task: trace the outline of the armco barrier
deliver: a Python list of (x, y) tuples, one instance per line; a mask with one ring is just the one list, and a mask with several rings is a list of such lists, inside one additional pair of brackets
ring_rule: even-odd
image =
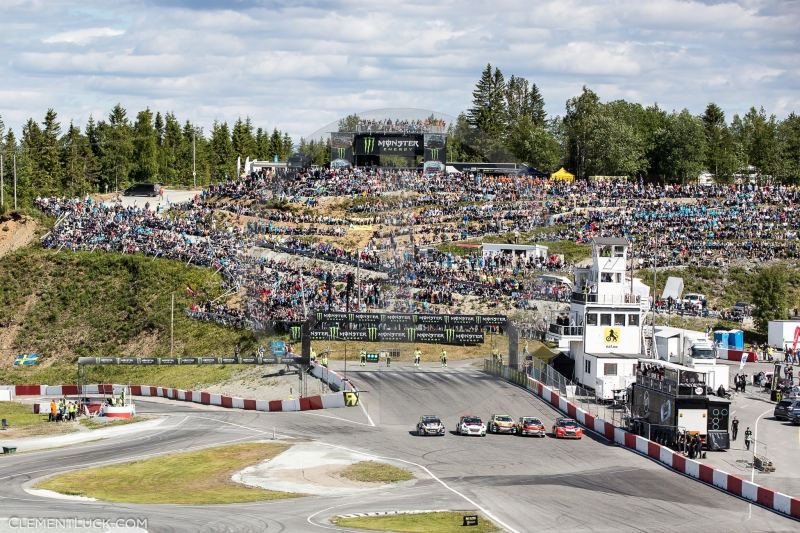
[[(131, 396), (159, 397), (208, 405), (213, 405), (228, 408), (269, 412), (284, 412), (314, 410), (345, 407), (344, 391), (328, 394), (311, 396), (298, 399), (268, 401), (242, 398), (199, 391), (190, 391), (181, 389), (157, 387), (144, 385), (129, 385), (129, 389)], [(57, 386), (37, 385), (17, 385), (10, 387), (16, 396), (53, 396), (78, 395), (82, 389), (77, 385), (61, 385)], [(83, 394), (120, 394), (127, 386), (115, 384), (98, 384), (96, 385), (82, 385)], [(343, 386), (341, 378), (336, 373), (331, 371), (331, 380), (335, 374), (338, 380), (339, 386)], [(344, 387), (348, 391), (353, 389), (345, 381)]]
[(315, 377), (329, 384), (330, 387), (334, 390), (344, 392), (357, 390), (349, 381), (344, 379), (339, 373), (321, 365), (313, 362), (310, 369), (310, 373)]
[(484, 371), (521, 386), (538, 396), (558, 410), (572, 417), (589, 429), (615, 443), (659, 462), (667, 467), (697, 480), (708, 484), (796, 520), (800, 520), (800, 499), (773, 490), (753, 483), (705, 464), (687, 458), (669, 448), (624, 430), (577, 407), (540, 382), (521, 372), (487, 359), (484, 363)]

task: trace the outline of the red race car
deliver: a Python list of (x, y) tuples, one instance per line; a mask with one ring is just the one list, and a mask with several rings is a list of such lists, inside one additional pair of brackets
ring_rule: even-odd
[(563, 417), (559, 417), (556, 421), (553, 427), (553, 435), (557, 438), (562, 438), (581, 439), (583, 435), (583, 430), (574, 419)]
[(545, 426), (543, 423), (538, 417), (520, 417), (516, 425), (516, 434), (522, 436), (528, 436), (530, 435), (544, 438), (546, 434)]

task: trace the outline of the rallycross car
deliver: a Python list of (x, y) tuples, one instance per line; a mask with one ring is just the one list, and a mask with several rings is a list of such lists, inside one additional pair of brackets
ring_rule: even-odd
[(513, 434), (515, 431), (515, 425), (512, 417), (507, 415), (500, 415), (494, 414), (490, 416), (488, 427), (488, 433), (506, 433)]
[(433, 435), (439, 435), (443, 436), (445, 433), (445, 429), (444, 425), (438, 417), (434, 415), (422, 415), (416, 427), (416, 432), (418, 436)]
[(459, 435), (475, 435), (485, 437), (487, 429), (485, 425), (480, 418), (476, 416), (469, 415), (467, 416), (462, 416), (460, 419), (456, 430)]
[(570, 418), (560, 417), (556, 421), (553, 427), (553, 433), (556, 438), (562, 438), (581, 439), (583, 434), (583, 430), (576, 421)]
[(543, 423), (539, 418), (533, 417), (520, 417), (516, 425), (516, 433), (521, 436), (529, 436), (546, 437), (546, 429)]

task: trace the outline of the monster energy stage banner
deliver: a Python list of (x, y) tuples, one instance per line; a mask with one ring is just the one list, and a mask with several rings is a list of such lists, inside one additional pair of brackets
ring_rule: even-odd
[(423, 135), (417, 134), (359, 134), (355, 136), (355, 154), (361, 156), (373, 156), (390, 155), (408, 157), (413, 157), (424, 154), (423, 149)]
[(342, 159), (352, 163), (353, 159), (353, 145), (354, 135), (351, 133), (331, 133), (331, 161)]
[(503, 315), (468, 315), (385, 313), (355, 313), (318, 311), (314, 315), (317, 323), (342, 323), (347, 322), (359, 324), (375, 324), (380, 323), (413, 326), (418, 324), (423, 325), (458, 326), (505, 326), (508, 318)]
[(375, 326), (370, 326), (365, 329), (353, 330), (342, 329), (338, 326), (331, 326), (327, 328), (312, 329), (310, 333), (312, 341), (329, 340), (358, 341), (367, 342), (382, 342), (433, 343), (458, 345), (473, 344), (479, 344), (484, 342), (484, 332), (466, 331), (458, 331), (452, 328), (418, 331), (416, 327), (408, 327), (401, 331), (381, 331)]
[(446, 162), (446, 142), (444, 134), (424, 134), (424, 161), (438, 161), (444, 165)]

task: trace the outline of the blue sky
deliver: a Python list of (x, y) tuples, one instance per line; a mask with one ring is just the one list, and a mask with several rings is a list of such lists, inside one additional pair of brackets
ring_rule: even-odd
[(756, 104), (781, 117), (800, 109), (800, 4), (797, 0), (685, 1), (669, 0), (650, 2), (644, 0), (436, 1), (249, 1), (82, 1), (0, 0), (0, 118), (17, 132), (28, 116), (41, 120), (47, 107), (55, 108), (65, 126), (71, 120), (82, 126), (90, 114), (103, 118), (117, 101), (133, 113), (148, 106), (209, 127), (213, 121), (249, 116), (258, 125), (282, 128), (298, 138), (347, 113), (386, 107), (426, 108), (455, 116), (469, 106), (473, 85), (488, 61), (507, 74), (522, 75), (540, 86), (550, 114), (563, 114), (565, 100), (589, 85), (605, 101), (619, 98), (701, 113), (708, 101), (719, 103), (729, 117)]

